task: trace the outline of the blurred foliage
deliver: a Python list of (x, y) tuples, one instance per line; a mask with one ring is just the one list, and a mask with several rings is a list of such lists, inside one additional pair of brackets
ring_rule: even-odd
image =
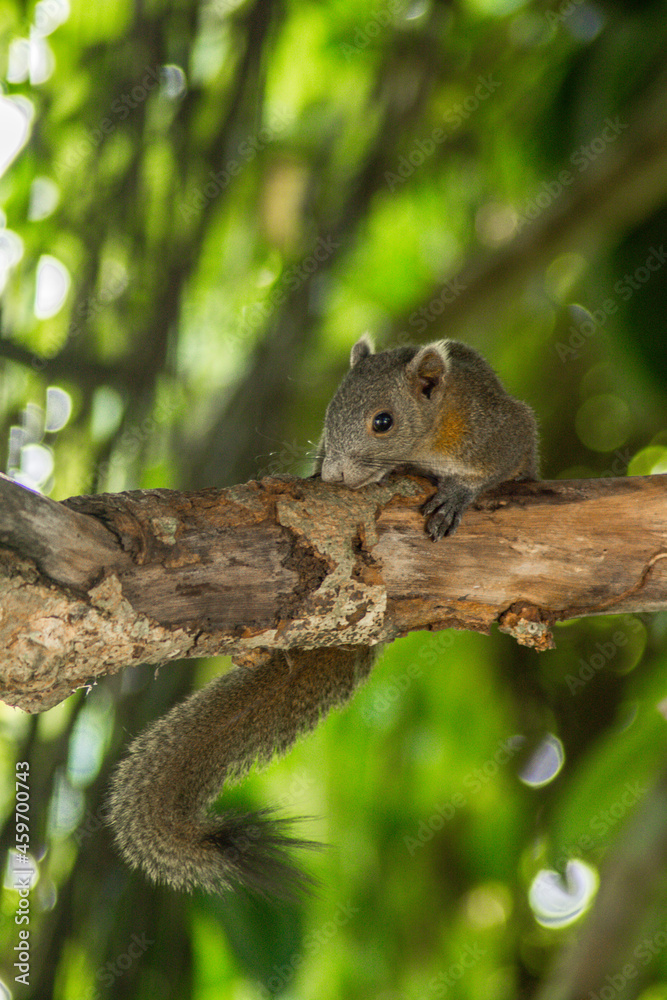
[[(541, 422), (545, 478), (667, 472), (667, 254), (667, 9), (661, 0), (460, 0), (229, 0), (85, 4), (79, 0), (0, 1), (0, 438), (6, 472), (56, 497), (132, 488), (221, 486), (269, 473), (306, 473), (325, 409), (357, 335), (370, 328), (381, 344), (459, 336), (484, 351), (513, 392), (533, 405)], [(556, 629), (557, 649), (539, 656), (499, 634), (410, 635), (387, 649), (375, 675), (346, 712), (333, 716), (291, 754), (228, 795), (233, 803), (277, 803), (331, 848), (308, 862), (323, 884), (317, 897), (286, 908), (239, 897), (190, 899), (152, 888), (118, 861), (102, 822), (109, 769), (134, 732), (227, 663), (207, 663), (130, 671), (35, 719), (5, 708), (0, 716), (4, 848), (14, 845), (14, 760), (30, 762), (31, 849), (41, 875), (31, 894), (31, 988), (14, 983), (17, 894), (4, 890), (0, 934), (5, 988), (18, 997), (332, 998), (501, 1000), (534, 996), (558, 951), (581, 927), (538, 924), (532, 880), (547, 869), (594, 879), (664, 764), (667, 667), (664, 614), (582, 620)], [(664, 894), (636, 927), (636, 941), (590, 997), (667, 999), (667, 911)]]

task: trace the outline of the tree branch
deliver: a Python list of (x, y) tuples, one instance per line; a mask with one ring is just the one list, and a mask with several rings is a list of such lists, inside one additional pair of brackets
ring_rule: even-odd
[(550, 626), (557, 620), (604, 613), (654, 611), (667, 608), (667, 475), (632, 478), (507, 484), (481, 497), (454, 537), (435, 544), (425, 534), (419, 509), (434, 488), (420, 478), (398, 478), (357, 491), (319, 481), (283, 477), (190, 493), (154, 490), (75, 498), (59, 503), (26, 490), (6, 478), (0, 479), (0, 698), (27, 711), (41, 711), (64, 699), (73, 689), (130, 664), (225, 653), (243, 657), (259, 647), (281, 648), (376, 644), (417, 629), (464, 628), (487, 632), (495, 621), (523, 643), (543, 650), (551, 645)]

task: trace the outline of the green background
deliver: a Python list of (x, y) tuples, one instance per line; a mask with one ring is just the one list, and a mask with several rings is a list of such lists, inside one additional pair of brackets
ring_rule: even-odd
[[(272, 473), (307, 474), (326, 408), (358, 335), (370, 329), (380, 346), (450, 337), (466, 340), (485, 354), (512, 393), (533, 406), (540, 422), (545, 479), (667, 472), (667, 261), (667, 8), (663, 2), (417, 1), (294, 0), (71, 3), (68, 17), (61, 1), (0, 2), (0, 90), (32, 114), (28, 141), (0, 179), (0, 460), (7, 472), (55, 497), (138, 488), (224, 486)], [(5, 849), (14, 844), (14, 761), (30, 762), (31, 844), (41, 875), (31, 894), (31, 988), (14, 987), (12, 970), (17, 894), (7, 887), (2, 900), (2, 980), (17, 998), (316, 998), (508, 1000), (534, 996), (557, 953), (582, 926), (545, 927), (536, 922), (528, 897), (534, 876), (578, 857), (598, 873), (665, 758), (666, 615), (623, 615), (578, 621), (556, 628), (556, 650), (538, 655), (500, 634), (413, 634), (389, 647), (366, 687), (289, 755), (224, 796), (238, 806), (276, 804), (288, 815), (306, 816), (298, 832), (331, 845), (305, 862), (322, 884), (314, 898), (284, 907), (242, 897), (185, 897), (149, 886), (117, 859), (101, 817), (108, 772), (133, 735), (191, 689), (229, 666), (225, 659), (127, 671), (35, 719), (3, 706), (0, 712), (0, 799)], [(634, 970), (613, 996), (667, 1000), (667, 911), (659, 868), (655, 902), (643, 912), (627, 959)], [(549, 733), (565, 758), (543, 787), (528, 787), (517, 775)], [(39, 319), (38, 268), (46, 255), (70, 288), (59, 309)], [(71, 416), (59, 429), (50, 416), (54, 401), (71, 402)]]

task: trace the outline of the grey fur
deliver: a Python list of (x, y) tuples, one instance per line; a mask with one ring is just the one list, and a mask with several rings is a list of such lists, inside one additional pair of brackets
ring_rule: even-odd
[(265, 895), (290, 896), (308, 887), (310, 879), (297, 868), (290, 856), (290, 849), (317, 845), (286, 835), (286, 822), (265, 810), (244, 815), (210, 812), (210, 806), (226, 781), (238, 781), (254, 763), (264, 763), (287, 750), (299, 736), (315, 727), (328, 710), (347, 701), (372, 668), (374, 655), (369, 647), (343, 647), (334, 649), (265, 652), (257, 666), (236, 668), (211, 682), (149, 727), (131, 744), (128, 755), (113, 775), (109, 800), (109, 819), (120, 851), (132, 867), (140, 867), (152, 881), (188, 891), (200, 888), (212, 893), (242, 886)]
[(362, 359), (374, 353), (374, 345), (370, 336), (367, 332), (357, 341), (351, 350), (350, 359), (350, 367), (353, 367)]
[[(379, 480), (386, 474), (400, 468), (434, 477), (438, 490), (424, 507), (427, 530), (434, 540), (455, 531), (465, 510), (481, 492), (506, 480), (537, 477), (537, 433), (535, 419), (528, 405), (511, 397), (486, 361), (471, 347), (456, 341), (440, 341), (421, 347), (407, 346), (372, 354), (366, 337), (352, 348), (351, 367), (327, 409), (323, 435), (318, 452), (317, 470), (326, 482), (341, 482), (354, 489)], [(394, 423), (389, 433), (375, 434), (371, 426), (374, 415), (390, 413)]]

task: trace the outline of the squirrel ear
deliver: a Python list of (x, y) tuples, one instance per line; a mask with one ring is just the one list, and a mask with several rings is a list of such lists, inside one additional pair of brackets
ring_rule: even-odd
[(446, 341), (441, 341), (426, 346), (419, 350), (406, 367), (406, 373), (409, 383), (416, 393), (430, 398), (433, 391), (442, 384), (448, 368), (448, 355)]
[(370, 334), (366, 333), (355, 343), (351, 351), (350, 358), (350, 368), (354, 367), (360, 360), (374, 353), (374, 347)]

